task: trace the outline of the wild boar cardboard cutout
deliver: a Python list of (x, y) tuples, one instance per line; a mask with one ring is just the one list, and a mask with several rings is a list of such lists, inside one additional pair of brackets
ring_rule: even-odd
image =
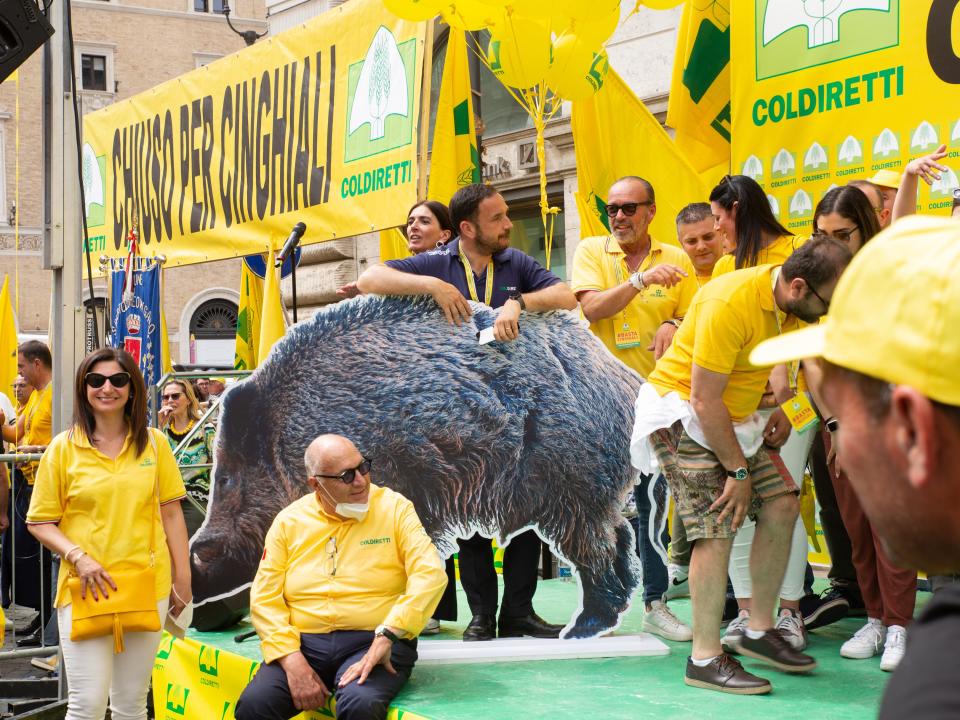
[[(632, 530), (621, 514), (624, 498), (634, 485), (635, 473), (630, 464), (629, 443), (640, 377), (613, 357), (581, 320), (568, 313), (522, 314), (518, 341), (478, 345), (477, 331), (492, 326), (498, 311), (473, 303), (473, 319), (459, 328), (449, 325), (432, 299), (369, 296), (331, 306), (287, 333), (261, 367), (223, 396), (208, 517), (191, 542), (194, 599), (199, 604), (228, 600), (234, 608), (243, 603), (261, 556), (265, 534), (278, 511), (309, 491), (303, 459), (306, 446), (319, 434), (338, 433), (352, 439), (363, 454), (374, 460), (372, 481), (400, 492), (413, 502), (424, 526), (443, 556), (456, 552), (456, 538), (479, 532), (503, 543), (530, 527), (574, 568), (582, 602), (561, 635), (567, 638), (591, 637), (615, 629), (641, 576)], [(206, 609), (205, 626), (215, 625), (217, 612), (215, 604)]]

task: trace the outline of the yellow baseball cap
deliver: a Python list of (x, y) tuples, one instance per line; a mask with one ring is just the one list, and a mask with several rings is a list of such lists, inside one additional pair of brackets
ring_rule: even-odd
[(859, 251), (841, 277), (831, 301), (829, 312), (821, 324), (761, 342), (749, 356), (755, 366), (768, 366), (805, 358), (821, 357), (834, 364), (888, 382), (911, 386), (933, 400), (960, 407), (960, 375), (957, 371), (960, 345), (960, 221), (926, 216), (910, 216), (899, 221), (875, 237)]
[(887, 188), (899, 189), (902, 178), (902, 173), (898, 171), (886, 169), (881, 169), (868, 181), (872, 184)]

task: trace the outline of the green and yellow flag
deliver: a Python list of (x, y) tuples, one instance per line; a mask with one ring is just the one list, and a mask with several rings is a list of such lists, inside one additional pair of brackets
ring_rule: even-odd
[(675, 220), (677, 213), (688, 203), (707, 200), (708, 192), (700, 176), (683, 155), (660, 124), (611, 67), (602, 88), (591, 99), (573, 102), (572, 129), (576, 158), (578, 186), (577, 206), (580, 214), (581, 237), (608, 234), (609, 228), (605, 209), (607, 192), (615, 180), (626, 175), (640, 175), (654, 186), (657, 211), (651, 226), (651, 234), (660, 241), (677, 244)]
[(245, 261), (242, 265), (235, 351), (235, 368), (239, 370), (254, 370), (258, 365), (258, 356), (261, 314), (263, 303), (263, 280), (250, 269)]
[(5, 276), (3, 285), (0, 291), (0, 391), (6, 394), (15, 405), (15, 399), (12, 395), (12, 385), (18, 373), (17, 368), (17, 349), (18, 343), (15, 316), (11, 297), (9, 276)]
[(272, 347), (285, 334), (286, 326), (282, 305), (279, 278), (279, 270), (275, 267), (275, 253), (272, 246), (268, 256), (264, 283), (263, 296), (256, 360), (258, 365), (266, 359)]
[(698, 172), (706, 174), (710, 182), (715, 181), (713, 168), (721, 164), (729, 169), (731, 146), (730, 0), (712, 0), (707, 2), (688, 0), (684, 9), (679, 29), (666, 124), (675, 129), (675, 142)]
[(468, 53), (464, 30), (451, 28), (448, 40), (434, 131), (428, 187), (428, 197), (447, 204), (454, 193), (462, 187), (481, 181), (479, 152), (477, 148), (468, 59)]

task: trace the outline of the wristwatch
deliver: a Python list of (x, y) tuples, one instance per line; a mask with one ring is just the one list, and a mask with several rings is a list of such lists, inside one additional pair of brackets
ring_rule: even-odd
[(749, 472), (746, 467), (741, 467), (734, 470), (726, 470), (726, 476), (734, 479), (738, 481), (744, 481), (748, 476)]
[(375, 628), (375, 637), (386, 637), (392, 643), (397, 642), (400, 638), (394, 633), (385, 625), (381, 624)]
[(636, 290), (641, 291), (645, 288), (642, 275), (643, 275), (643, 271), (638, 271), (629, 276), (629, 282)]
[(509, 293), (508, 298), (514, 300), (519, 303), (522, 311), (526, 311), (526, 306), (522, 294), (518, 291), (513, 291)]

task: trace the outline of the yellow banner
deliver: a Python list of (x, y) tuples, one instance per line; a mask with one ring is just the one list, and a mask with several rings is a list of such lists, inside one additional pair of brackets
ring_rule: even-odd
[[(261, 663), (211, 645), (205, 645), (190, 639), (178, 640), (165, 632), (155, 660), (152, 677), (155, 719), (160, 720), (233, 720), (237, 700)], [(328, 720), (334, 717), (335, 700), (331, 700), (325, 708), (298, 714), (294, 720)], [(391, 706), (386, 720), (427, 720), (423, 716)]]
[(254, 370), (258, 365), (258, 355), (264, 284), (263, 280), (254, 273), (244, 261), (241, 268), (240, 297), (238, 311), (237, 330), (235, 344), (235, 368), (239, 370)]
[(657, 211), (651, 225), (651, 235), (662, 242), (678, 244), (675, 221), (676, 215), (688, 203), (706, 201), (709, 193), (698, 174), (678, 149), (656, 119), (611, 67), (601, 90), (588, 100), (573, 102), (572, 129), (576, 157), (579, 200), (577, 204), (581, 222), (581, 236), (608, 234), (608, 219), (604, 210), (608, 191), (614, 181), (625, 175), (638, 175), (651, 182), (655, 191)]
[[(17, 356), (18, 340), (13, 302), (13, 289), (10, 276), (5, 274), (0, 295), (0, 391), (6, 394), (16, 406), (16, 401), (12, 385), (18, 373), (17, 364)], [(0, 449), (4, 445), (0, 441)], [(12, 418), (6, 418), (7, 422)]]
[(298, 220), (308, 225), (303, 244), (399, 225), (406, 219), (401, 216), (417, 197), (417, 145), (425, 24), (400, 20), (383, 11), (381, 0), (354, 0), (297, 27), (84, 118), (83, 174), (86, 220), (93, 252), (122, 257), (127, 233), (136, 217), (141, 231), (140, 253), (148, 256), (163, 252), (174, 266), (263, 252), (275, 239), (284, 239)]
[(928, 0), (849, 0), (830, 3), (818, 18), (803, 9), (811, 4), (789, 0), (735, 0), (733, 27), (733, 167), (762, 183), (781, 222), (796, 232), (809, 232), (815, 206), (829, 188), (857, 179), (868, 179), (881, 169), (899, 171), (908, 160), (934, 151), (941, 142), (951, 146), (946, 164), (954, 167), (930, 188), (921, 182), (920, 212), (949, 213), (953, 189), (959, 186), (956, 158), (960, 157), (960, 108), (954, 100), (960, 95), (960, 12), (953, 11), (957, 3)]

